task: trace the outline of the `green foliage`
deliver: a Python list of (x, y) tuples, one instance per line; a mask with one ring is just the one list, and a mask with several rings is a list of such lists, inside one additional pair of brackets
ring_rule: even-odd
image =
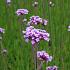
[[(36, 14), (39, 15), (39, 16), (47, 19), (48, 17), (48, 24), (49, 25), (45, 26), (45, 28), (50, 34), (51, 40), (51, 44), (52, 42), (51, 46), (47, 46), (49, 45), (45, 42), (44, 41), (40, 43), (40, 48), (39, 46), (40, 51), (42, 49), (46, 50), (49, 54), (53, 56), (53, 61), (48, 64), (44, 64), (43, 70), (45, 70), (45, 66), (50, 65), (57, 65), (59, 68), (59, 70), (70, 70), (70, 34), (67, 30), (67, 27), (70, 23), (70, 0), (53, 0), (54, 5), (55, 3), (54, 7), (51, 7), (47, 4), (49, 4), (48, 0), (38, 0), (39, 2), (39, 4), (37, 9), (36, 11), (32, 5), (32, 2), (33, 4), (34, 0), (10, 0), (12, 1), (10, 6), (8, 6), (5, 2), (5, 0), (0, 0), (0, 27), (3, 27), (5, 29), (5, 33), (1, 44), (3, 45), (0, 45), (0, 70), (33, 70), (32, 67), (33, 69), (32, 54), (32, 50), (31, 45), (30, 43), (26, 44), (23, 38), (20, 33), (20, 22), (18, 22), (18, 18), (16, 14), (15, 15), (15, 11), (19, 8), (26, 8), (30, 11), (28, 15), (25, 17), (29, 18), (32, 15)], [(7, 52), (4, 56), (1, 52), (3, 48), (6, 48), (7, 50)]]

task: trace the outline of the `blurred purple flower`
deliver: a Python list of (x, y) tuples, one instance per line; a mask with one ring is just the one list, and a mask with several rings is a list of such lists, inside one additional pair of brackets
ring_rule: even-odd
[(35, 41), (33, 40), (31, 42), (33, 46), (35, 43)]
[(50, 66), (46, 67), (46, 70), (57, 70), (59, 68), (56, 66)]
[(26, 37), (25, 42), (27, 42), (28, 44), (29, 40), (28, 37), (27, 39)]
[(5, 29), (1, 28), (0, 29), (0, 33), (5, 33)]
[(52, 56), (48, 56), (50, 55), (44, 51), (37, 51), (37, 57), (39, 60), (46, 61), (47, 62), (52, 60)]
[(30, 20), (27, 25), (34, 25), (32, 24), (37, 25), (38, 24), (47, 25), (47, 23), (48, 21), (39, 17), (40, 16), (33, 16), (29, 18), (31, 19)]
[(16, 12), (16, 13), (18, 16), (26, 14), (28, 14), (29, 11), (26, 9), (18, 9)]
[(37, 43), (41, 40), (44, 40), (49, 41), (49, 35), (50, 37), (49, 32), (48, 34), (45, 30), (37, 29), (36, 29), (32, 26), (29, 27), (28, 28), (27, 26), (26, 31), (22, 31), (24, 35), (25, 40), (28, 40), (26, 39), (31, 40), (32, 45), (36, 44)]
[(7, 3), (11, 3), (11, 0), (6, 0)]
[(43, 25), (47, 25), (48, 21), (44, 19), (43, 21)]

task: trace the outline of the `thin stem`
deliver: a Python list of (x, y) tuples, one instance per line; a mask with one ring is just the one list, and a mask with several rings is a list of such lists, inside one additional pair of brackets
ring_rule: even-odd
[(34, 65), (34, 69), (37, 70), (37, 45), (33, 45), (35, 46), (32, 46), (33, 55)]
[(42, 70), (43, 61), (42, 63), (42, 61), (38, 61), (38, 66), (37, 70)]

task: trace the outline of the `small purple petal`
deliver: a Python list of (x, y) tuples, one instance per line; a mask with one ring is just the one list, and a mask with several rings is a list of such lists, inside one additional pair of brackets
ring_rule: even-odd
[(26, 9), (18, 9), (16, 12), (16, 13), (18, 16), (26, 14), (28, 14), (29, 11)]
[(33, 46), (36, 42), (34, 40), (31, 41), (31, 42)]
[(44, 51), (37, 51), (37, 58), (40, 60), (46, 61), (47, 62), (52, 60), (52, 56), (48, 56), (50, 55)]
[(46, 67), (46, 70), (57, 70), (59, 68), (56, 66), (50, 66)]
[(5, 33), (5, 29), (1, 28), (0, 29), (0, 33)]

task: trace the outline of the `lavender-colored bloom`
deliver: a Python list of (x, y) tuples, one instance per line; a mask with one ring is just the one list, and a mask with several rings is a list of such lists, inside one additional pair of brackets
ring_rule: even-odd
[(30, 19), (33, 23), (38, 22), (36, 23), (41, 23), (42, 22), (42, 18), (41, 18), (38, 16), (32, 16), (31, 18), (30, 16)]
[(29, 18), (31, 19), (30, 20), (27, 25), (39, 25), (37, 24), (47, 25), (47, 23), (48, 21), (39, 17), (40, 16), (33, 16)]
[(59, 68), (56, 66), (50, 66), (46, 67), (46, 70), (57, 70)]
[(38, 38), (35, 39), (37, 43), (38, 42), (41, 40)]
[(32, 26), (29, 27), (28, 28), (27, 26), (26, 31), (22, 31), (24, 35), (25, 40), (29, 39), (30, 40), (31, 40), (32, 45), (36, 44), (37, 43), (41, 40), (44, 40), (49, 41), (49, 35), (50, 37), (49, 32), (48, 34), (45, 30), (37, 29)]
[(26, 37), (25, 42), (27, 42), (28, 44), (29, 40), (28, 37), (27, 39)]
[(5, 33), (5, 29), (1, 28), (0, 29), (0, 33)]
[(32, 45), (36, 43), (33, 39), (32, 42), (31, 40)]
[(18, 16), (26, 14), (28, 14), (29, 11), (26, 9), (18, 9), (16, 12), (16, 13)]
[(45, 40), (49, 42), (50, 39), (46, 37), (44, 37), (44, 41)]
[(43, 25), (47, 25), (48, 21), (44, 19), (43, 21)]
[(7, 3), (10, 3), (12, 1), (10, 0), (6, 0)]
[(52, 56), (48, 56), (50, 55), (44, 51), (37, 51), (37, 57), (39, 60), (46, 61), (47, 62), (52, 60)]

